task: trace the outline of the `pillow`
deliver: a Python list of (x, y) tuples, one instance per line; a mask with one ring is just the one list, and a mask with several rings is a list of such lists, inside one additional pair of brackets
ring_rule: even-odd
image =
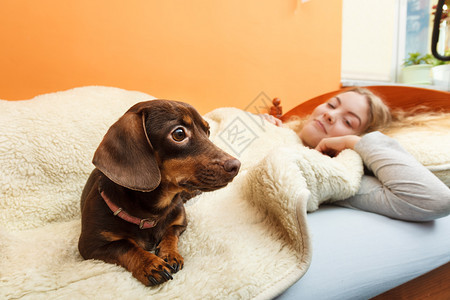
[(450, 130), (444, 127), (440, 128), (412, 127), (409, 128), (401, 129), (389, 135), (398, 141), (403, 147), (432, 172), (442, 181), (448, 186), (450, 187)]

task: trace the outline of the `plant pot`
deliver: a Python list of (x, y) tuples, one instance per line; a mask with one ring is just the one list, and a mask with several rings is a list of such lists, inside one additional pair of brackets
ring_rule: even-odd
[(444, 89), (450, 90), (450, 64), (443, 64), (445, 65), (441, 65), (433, 67), (432, 70), (433, 84), (439, 87), (446, 88)]
[(404, 67), (402, 70), (402, 83), (408, 84), (412, 84), (431, 85), (432, 81), (431, 72), (432, 65), (428, 64), (418, 64), (420, 65), (415, 65)]

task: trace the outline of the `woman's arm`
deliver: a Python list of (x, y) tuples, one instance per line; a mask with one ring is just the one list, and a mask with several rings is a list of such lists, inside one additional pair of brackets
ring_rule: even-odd
[(375, 176), (363, 175), (360, 189), (356, 195), (346, 200), (334, 202), (338, 205), (372, 212), (403, 220), (414, 221), (427, 221), (442, 217), (450, 214), (450, 189), (411, 155), (401, 147), (397, 141), (378, 132), (372, 132), (361, 138), (354, 146), (354, 150), (360, 154), (366, 166)]
[(361, 137), (354, 135), (345, 135), (347, 136), (342, 136), (326, 138), (323, 138), (316, 147), (315, 149), (326, 155), (333, 157), (337, 155), (345, 149), (354, 149), (355, 145), (360, 141)]

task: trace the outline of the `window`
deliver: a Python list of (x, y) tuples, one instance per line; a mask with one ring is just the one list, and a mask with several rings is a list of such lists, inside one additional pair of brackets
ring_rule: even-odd
[[(376, 1), (364, 0), (343, 0), (342, 57), (341, 77), (343, 85), (395, 84), (400, 81), (400, 76), (403, 60), (411, 52), (431, 53), (432, 23), (434, 19), (431, 15), (432, 7), (438, 0), (380, 0)], [(444, 43), (439, 43), (442, 48)], [(442, 35), (440, 39), (446, 39)]]

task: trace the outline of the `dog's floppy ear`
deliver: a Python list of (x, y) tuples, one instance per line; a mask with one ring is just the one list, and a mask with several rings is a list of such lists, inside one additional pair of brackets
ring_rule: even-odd
[(145, 118), (142, 111), (133, 111), (131, 110), (126, 113), (115, 123), (111, 126), (94, 154), (93, 163), (101, 172), (114, 182), (129, 189), (146, 192), (154, 190), (160, 184), (161, 176), (159, 168), (155, 156), (154, 151), (145, 131)]

